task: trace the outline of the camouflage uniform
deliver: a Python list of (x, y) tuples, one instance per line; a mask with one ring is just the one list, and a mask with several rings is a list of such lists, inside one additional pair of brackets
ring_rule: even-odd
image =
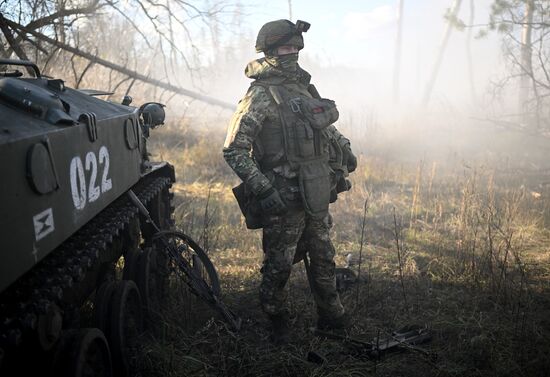
[(260, 301), (264, 311), (268, 314), (274, 315), (286, 310), (285, 306), (288, 292), (288, 286), (287, 282), (290, 275), (292, 265), (296, 258), (296, 253), (302, 249), (308, 254), (310, 262), (310, 269), (315, 297), (319, 315), (330, 318), (337, 318), (343, 314), (344, 310), (335, 287), (334, 260), (335, 251), (329, 236), (331, 224), (330, 214), (324, 219), (308, 218), (303, 209), (300, 210), (292, 210), (282, 216), (277, 216), (270, 219), (270, 224), (264, 227), (263, 235), (264, 261), (262, 269), (263, 278), (260, 288)]
[[(328, 212), (322, 219), (311, 216), (304, 208), (301, 197), (295, 188), (297, 172), (279, 155), (279, 164), (266, 166), (263, 162), (267, 159), (258, 140), (270, 138), (269, 132), (281, 127), (281, 118), (273, 98), (264, 85), (253, 85), (265, 83), (281, 86), (305, 96), (311, 97), (308, 88), (311, 76), (300, 68), (291, 73), (278, 69), (265, 58), (249, 63), (244, 73), (249, 77), (256, 80), (240, 102), (229, 127), (223, 151), (225, 160), (242, 180), (252, 195), (258, 195), (272, 187), (277, 188), (288, 207), (288, 212), (280, 215), (263, 216), (263, 240), (264, 258), (260, 291), (260, 299), (263, 310), (270, 315), (276, 315), (286, 311), (287, 285), (293, 263), (302, 259), (296, 257), (297, 250), (302, 250), (308, 253), (311, 262), (310, 268), (319, 316), (334, 318), (342, 316), (344, 311), (335, 287), (334, 260), (335, 251), (329, 236), (331, 218)], [(349, 141), (342, 136), (334, 126), (330, 125), (325, 133), (342, 145), (349, 145)]]

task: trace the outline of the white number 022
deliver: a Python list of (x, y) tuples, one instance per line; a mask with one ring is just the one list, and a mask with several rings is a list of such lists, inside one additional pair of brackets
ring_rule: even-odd
[[(84, 164), (79, 156), (74, 157), (71, 161), (70, 166), (70, 177), (72, 198), (75, 208), (81, 210), (86, 206), (87, 202), (91, 203), (95, 201), (104, 193), (108, 191), (112, 188), (112, 180), (108, 178), (110, 162), (108, 149), (103, 145), (99, 151), (97, 159), (95, 153), (90, 151), (86, 154)], [(97, 186), (98, 168), (98, 163), (102, 169), (101, 180), (101, 184)], [(88, 185), (86, 185), (86, 176), (85, 171), (90, 172)]]

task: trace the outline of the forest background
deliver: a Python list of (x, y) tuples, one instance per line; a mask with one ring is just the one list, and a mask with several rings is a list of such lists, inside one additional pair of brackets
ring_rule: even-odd
[[(550, 2), (542, 0), (418, 1), (284, 1), (279, 2), (148, 0), (5, 0), (0, 2), (0, 56), (34, 60), (46, 75), (64, 79), (68, 86), (114, 92), (107, 99), (118, 102), (129, 93), (137, 104), (156, 100), (166, 104), (167, 124), (154, 132), (149, 142), (152, 159), (170, 161), (177, 169), (175, 224), (196, 238), (215, 262), (223, 282), (225, 298), (246, 321), (240, 335), (231, 334), (207, 312), (197, 315), (199, 305), (187, 296), (176, 295), (158, 328), (145, 334), (139, 372), (144, 375), (446, 375), (545, 376), (550, 374), (549, 340), (550, 320), (550, 165), (547, 158), (550, 145)], [(260, 233), (246, 230), (230, 189), (239, 181), (222, 160), (221, 149), (231, 111), (249, 84), (242, 71), (247, 62), (258, 57), (254, 51), (255, 33), (264, 22), (279, 18), (303, 19), (312, 23), (299, 61), (311, 73), (321, 94), (336, 100), (342, 117), (336, 126), (350, 138), (360, 166), (351, 177), (354, 187), (332, 206), (338, 266), (349, 264), (363, 279), (341, 294), (354, 319), (353, 333), (368, 340), (404, 325), (417, 324), (430, 327), (435, 337), (427, 347), (440, 357), (435, 361), (412, 351), (374, 362), (352, 352), (338, 341), (319, 340), (308, 329), (315, 324), (313, 303), (303, 268), (297, 264), (291, 282), (291, 309), (295, 337), (288, 347), (274, 348), (267, 341), (266, 323), (258, 308), (257, 289), (262, 258)], [(306, 361), (309, 350), (327, 358), (321, 365)]]

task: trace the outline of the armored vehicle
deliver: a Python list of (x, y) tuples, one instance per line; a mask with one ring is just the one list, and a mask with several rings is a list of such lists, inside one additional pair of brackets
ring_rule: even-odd
[[(28, 61), (0, 60), (0, 160), (2, 164), (0, 183), (0, 375), (48, 375), (63, 376), (102, 375), (127, 375), (131, 373), (133, 340), (142, 327), (144, 314), (164, 285), (158, 277), (166, 261), (151, 248), (152, 229), (125, 194), (130, 188), (146, 207), (155, 223), (163, 230), (172, 225), (170, 188), (175, 179), (174, 168), (166, 162), (155, 163), (148, 160), (146, 148), (148, 129), (161, 124), (165, 116), (162, 105), (150, 102), (138, 108), (130, 106), (128, 100), (121, 104), (104, 101), (93, 93), (67, 88), (62, 80), (43, 77), (36, 65)], [(91, 308), (86, 316), (85, 306)]]

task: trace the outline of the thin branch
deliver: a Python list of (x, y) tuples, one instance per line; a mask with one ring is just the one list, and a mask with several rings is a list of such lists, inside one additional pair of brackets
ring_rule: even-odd
[(129, 86), (128, 86), (124, 96), (130, 95), (129, 94), (129, 93), (134, 84), (135, 84), (136, 80), (137, 79), (133, 78)]
[(406, 311), (409, 312), (405, 287), (404, 283), (402, 254), (403, 254), (402, 246), (400, 242), (400, 238), (401, 228), (398, 224), (396, 216), (395, 207), (393, 209), (394, 231), (394, 236), (396, 245), (398, 260), (398, 267), (401, 289), (402, 287), (402, 293)]
[(99, 9), (105, 5), (99, 5), (99, 0), (94, 0), (89, 6), (81, 8), (66, 9), (62, 9), (56, 12), (49, 15), (32, 21), (28, 23), (25, 27), (32, 30), (35, 30), (45, 26), (51, 25), (55, 20), (69, 16), (75, 15), (90, 14), (95, 12)]
[[(124, 78), (116, 84), (113, 88), (114, 89), (110, 89), (110, 91), (114, 92), (118, 91), (117, 90), (122, 84), (131, 79), (129, 76)], [(112, 69), (111, 72), (113, 71)]]
[[(103, 6), (98, 4), (100, 0), (94, 0), (94, 2), (87, 7), (70, 9), (62, 9), (49, 15), (32, 21), (28, 23), (25, 27), (31, 30), (35, 30), (47, 26), (52, 25), (57, 19), (75, 15), (87, 15), (91, 14), (95, 12)], [(16, 39), (17, 45), (23, 40), (23, 36), (19, 35)]]
[(356, 298), (356, 308), (358, 308), (360, 288), (361, 275), (361, 271), (363, 252), (364, 238), (366, 226), (366, 218), (368, 210), (368, 203), (369, 197), (367, 196), (364, 203), (363, 219), (362, 220), (361, 230), (360, 247), (359, 252), (358, 275), (357, 279)]
[(516, 56), (512, 53), (510, 53), (510, 57), (511, 57), (515, 65), (517, 65), (521, 70), (523, 74), (529, 76), (532, 80), (535, 83), (545, 88), (546, 89), (550, 90), (550, 84), (546, 84), (540, 81), (536, 78), (534, 76), (533, 72), (530, 71), (519, 62)]
[[(13, 51), (20, 59), (24, 60), (28, 60), (27, 56), (19, 44), (15, 40), (8, 24), (7, 20), (0, 13), (0, 29), (4, 35), (9, 45)], [(27, 68), (28, 71), (31, 72), (31, 68)]]
[(5, 19), (4, 20), (10, 27), (15, 28), (28, 33), (48, 43), (98, 64), (117, 71), (138, 80), (167, 89), (173, 92), (187, 96), (196, 98), (202, 101), (230, 110), (234, 110), (235, 106), (232, 104), (183, 88), (148, 77), (140, 73), (98, 57), (98, 56), (85, 52), (79, 49), (60, 42), (46, 36), (36, 31), (28, 30), (23, 26), (12, 21)]
[(37, 43), (37, 42), (28, 37), (23, 33), (22, 33), (16, 29), (13, 30), (19, 35), (17, 36), (19, 37), (15, 38), (15, 41), (18, 45), (22, 39), (28, 42), (33, 45), (36, 49), (45, 54), (46, 56), (49, 55), (49, 51), (48, 51)]
[(117, 7), (115, 3), (109, 0), (105, 0), (110, 6), (127, 20), (130, 24), (142, 37), (145, 42), (149, 48), (153, 48), (152, 47), (148, 39), (139, 26), (124, 12), (118, 7)]
[(76, 83), (75, 88), (77, 88), (78, 89), (85, 75), (88, 71), (94, 64), (94, 62), (90, 61), (88, 61), (88, 63), (84, 69), (81, 73)]

